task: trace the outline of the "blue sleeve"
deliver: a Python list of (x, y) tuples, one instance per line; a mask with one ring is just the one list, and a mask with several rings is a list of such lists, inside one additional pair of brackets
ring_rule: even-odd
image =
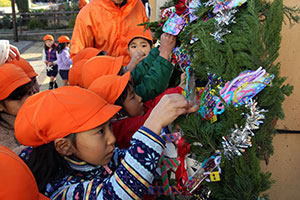
[(145, 127), (141, 127), (134, 135), (131, 140), (132, 146), (126, 151), (124, 159), (121, 162), (119, 166), (115, 171), (112, 176), (103, 180), (97, 179), (87, 180), (68, 185), (69, 186), (62, 187), (51, 196), (51, 199), (106, 199), (113, 200), (120, 199), (120, 200), (127, 199), (141, 199), (147, 193), (149, 185), (151, 185), (154, 178), (154, 174), (158, 164), (159, 159), (165, 147), (165, 142), (156, 134)]

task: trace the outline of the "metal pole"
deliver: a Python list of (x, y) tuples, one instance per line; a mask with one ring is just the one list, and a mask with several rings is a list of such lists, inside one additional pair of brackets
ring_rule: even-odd
[(14, 41), (17, 42), (18, 42), (18, 34), (17, 30), (16, 17), (15, 4), (15, 0), (11, 0), (12, 11), (13, 23), (13, 27)]

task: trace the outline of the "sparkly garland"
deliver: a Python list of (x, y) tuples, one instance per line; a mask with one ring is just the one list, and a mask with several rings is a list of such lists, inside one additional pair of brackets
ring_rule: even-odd
[[(227, 159), (231, 160), (234, 156), (241, 156), (244, 151), (248, 148), (252, 146), (251, 139), (251, 137), (255, 135), (252, 130), (260, 129), (259, 128), (260, 124), (262, 124), (265, 117), (263, 113), (267, 112), (267, 110), (257, 108), (257, 102), (256, 102), (251, 99), (245, 103), (245, 107), (250, 109), (250, 114), (246, 114), (247, 119), (245, 125), (246, 126), (238, 128), (235, 124), (235, 129), (232, 129), (230, 135), (224, 136), (222, 137), (223, 141), (222, 143), (224, 151), (224, 155)], [(244, 112), (243, 115), (245, 115)]]

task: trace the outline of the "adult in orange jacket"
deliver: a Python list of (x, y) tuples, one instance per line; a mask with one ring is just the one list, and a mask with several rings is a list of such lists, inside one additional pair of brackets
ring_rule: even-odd
[(81, 50), (87, 47), (94, 47), (100, 50), (105, 50), (109, 56), (117, 57), (118, 56), (125, 56), (123, 65), (127, 65), (130, 60), (127, 50), (127, 44), (126, 39), (128, 34), (136, 28), (138, 24), (149, 21), (148, 20), (143, 3), (139, 0), (93, 0), (82, 8), (77, 16), (73, 32), (71, 50), (71, 57)]

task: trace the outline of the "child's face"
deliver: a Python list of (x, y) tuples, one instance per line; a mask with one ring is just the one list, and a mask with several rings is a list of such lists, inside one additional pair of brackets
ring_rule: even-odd
[(143, 110), (143, 105), (142, 98), (136, 94), (132, 85), (130, 85), (127, 96), (123, 104), (123, 108), (125, 109), (129, 116), (130, 117), (135, 117), (141, 115), (143, 115), (144, 111)]
[(113, 133), (110, 124), (110, 120), (100, 126), (90, 130), (78, 133), (76, 133), (76, 140), (73, 155), (82, 160), (90, 164), (95, 165), (105, 165), (109, 163), (113, 155), (115, 148), (114, 144), (116, 139)]
[(148, 41), (142, 38), (137, 38), (133, 39), (130, 43), (128, 47), (128, 52), (131, 58), (132, 58), (135, 53), (139, 51), (145, 53), (143, 54), (148, 55), (151, 49), (150, 45)]
[(31, 95), (31, 90), (28, 94), (24, 95), (21, 99), (17, 100), (5, 100), (1, 103), (0, 104), (0, 111), (3, 111), (13, 116), (16, 116), (21, 107), (24, 103), (27, 98)]
[(50, 40), (46, 40), (45, 43), (46, 46), (50, 48), (51, 48), (54, 42), (55, 41)]

